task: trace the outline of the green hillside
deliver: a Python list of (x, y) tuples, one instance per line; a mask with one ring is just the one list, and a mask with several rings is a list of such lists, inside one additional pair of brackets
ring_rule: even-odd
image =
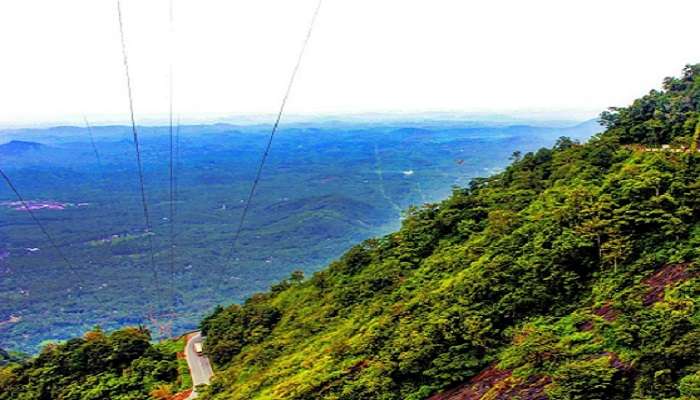
[(173, 393), (186, 388), (190, 383), (185, 379), (187, 375), (179, 371), (180, 363), (176, 358), (176, 353), (184, 350), (184, 340), (165, 341), (156, 345), (150, 343), (151, 337), (149, 332), (141, 328), (126, 328), (109, 334), (97, 329), (88, 332), (81, 338), (72, 339), (64, 343), (46, 345), (38, 356), (22, 362), (14, 362), (0, 369), (0, 399), (15, 400), (55, 399), (70, 400), (106, 399), (115, 400), (166, 399)]
[(438, 204), (411, 209), (400, 231), (356, 246), (323, 271), (304, 281), (298, 275), (239, 305), (218, 309), (201, 324), (208, 338), (206, 347), (219, 372), (205, 399), (504, 399), (648, 399), (700, 397), (700, 288), (698, 260), (700, 253), (700, 159), (688, 150), (700, 117), (700, 65), (686, 67), (683, 77), (666, 79), (663, 91), (653, 91), (626, 108), (615, 108), (601, 115), (607, 130), (585, 145), (563, 138), (552, 148), (514, 157), (514, 163), (501, 174), (475, 181)]
[[(700, 399), (700, 265), (700, 154), (696, 150), (700, 124), (700, 65), (686, 67), (683, 77), (666, 79), (663, 91), (653, 91), (626, 108), (612, 109), (600, 117), (608, 129), (584, 145), (563, 137), (553, 148), (513, 156), (513, 163), (503, 173), (476, 180), (441, 203), (410, 209), (399, 231), (355, 246), (324, 270), (305, 280), (301, 272), (238, 305), (220, 307), (201, 322), (207, 338), (205, 349), (216, 366), (216, 377), (200, 399), (446, 400), (497, 399)], [(108, 336), (96, 331), (62, 345), (49, 345), (38, 357), (0, 369), (0, 399), (127, 399), (166, 398), (166, 394), (183, 388), (171, 344), (150, 345), (145, 331), (129, 329)]]

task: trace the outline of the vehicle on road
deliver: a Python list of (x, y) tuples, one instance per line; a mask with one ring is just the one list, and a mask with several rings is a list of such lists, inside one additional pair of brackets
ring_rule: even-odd
[(201, 332), (192, 332), (188, 337), (187, 343), (185, 349), (185, 355), (191, 375), (193, 390), (187, 399), (187, 400), (196, 399), (198, 395), (197, 392), (197, 387), (201, 385), (209, 385), (213, 375), (213, 371), (209, 360), (203, 351), (203, 342), (204, 338), (201, 336)]

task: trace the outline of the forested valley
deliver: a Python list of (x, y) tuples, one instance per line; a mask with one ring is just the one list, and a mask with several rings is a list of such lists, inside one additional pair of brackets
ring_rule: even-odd
[[(305, 275), (299, 271), (239, 304), (220, 306), (202, 320), (201, 327), (207, 338), (204, 349), (216, 366), (214, 382), (199, 393), (203, 399), (406, 399), (410, 400), (503, 399), (693, 399), (700, 397), (700, 316), (697, 305), (700, 294), (700, 152), (700, 65), (690, 65), (681, 77), (665, 79), (662, 90), (655, 90), (626, 107), (612, 108), (600, 116), (606, 130), (585, 142), (562, 136), (552, 147), (512, 154), (512, 163), (502, 171), (455, 188), (446, 200), (409, 208), (397, 231), (359, 243), (320, 271)], [(176, 364), (147, 339), (147, 330), (133, 328), (108, 335), (96, 330), (62, 345), (49, 345), (35, 358), (8, 362), (0, 371), (0, 398), (131, 399), (135, 390), (153, 397), (160, 384), (177, 389)], [(138, 343), (139, 352), (125, 356), (119, 349), (125, 335)], [(136, 389), (126, 386), (143, 365), (151, 365)], [(101, 369), (82, 371), (80, 361), (92, 356)], [(75, 366), (68, 380), (65, 368), (51, 368), (55, 364)], [(112, 341), (111, 351), (91, 351)]]

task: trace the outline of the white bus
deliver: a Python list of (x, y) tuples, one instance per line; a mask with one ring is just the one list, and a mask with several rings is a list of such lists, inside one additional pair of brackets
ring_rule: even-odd
[(201, 355), (203, 352), (203, 346), (201, 342), (198, 342), (194, 343), (194, 351), (199, 355)]

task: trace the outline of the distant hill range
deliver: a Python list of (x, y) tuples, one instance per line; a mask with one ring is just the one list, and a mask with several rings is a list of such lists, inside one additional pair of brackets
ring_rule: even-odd
[(40, 150), (46, 146), (40, 143), (27, 141), (13, 140), (0, 146), (0, 155), (7, 156), (13, 156), (22, 155), (28, 152), (32, 151), (36, 151)]

